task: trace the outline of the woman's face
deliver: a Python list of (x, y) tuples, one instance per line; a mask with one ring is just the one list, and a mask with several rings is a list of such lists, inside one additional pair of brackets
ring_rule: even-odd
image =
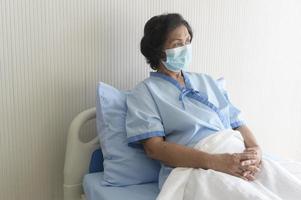
[(167, 35), (167, 39), (164, 45), (164, 50), (183, 46), (189, 44), (190, 44), (191, 38), (191, 37), (187, 29), (184, 25), (182, 25), (173, 30)]

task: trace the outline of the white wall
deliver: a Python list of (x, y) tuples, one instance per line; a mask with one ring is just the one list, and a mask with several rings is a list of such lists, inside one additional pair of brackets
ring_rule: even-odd
[(101, 80), (122, 89), (131, 88), (139, 81), (148, 76), (149, 70), (139, 50), (139, 46), (144, 24), (151, 16), (167, 12), (180, 12), (192, 24), (195, 34), (193, 45), (193, 64), (189, 70), (208, 73), (216, 77), (225, 76), (233, 102), (242, 109), (248, 122), (264, 149), (286, 157), (301, 160), (301, 94), (300, 89), (301, 81), (299, 77), (301, 64), (301, 3), (297, 0), (195, 0), (188, 1), (172, 0), (163, 1), (155, 0), (92, 0), (88, 1), (72, 0), (0, 0), (0, 199), (15, 200), (62, 199), (63, 167), (67, 129), (72, 118), (81, 111), (95, 105), (95, 89), (97, 82)]

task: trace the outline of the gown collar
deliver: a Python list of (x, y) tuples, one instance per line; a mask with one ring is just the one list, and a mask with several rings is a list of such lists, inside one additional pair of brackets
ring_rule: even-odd
[(189, 79), (188, 73), (183, 71), (181, 71), (183, 75), (185, 87), (184, 85), (182, 88), (178, 81), (167, 75), (163, 73), (159, 72), (150, 72), (150, 76), (157, 77), (161, 78), (173, 84), (174, 85), (181, 91), (185, 89), (192, 89), (191, 83)]
[(222, 113), (219, 108), (209, 101), (208, 96), (206, 93), (193, 89), (190, 81), (189, 76), (187, 72), (182, 71), (183, 76), (184, 78), (185, 86), (183, 87), (179, 86), (181, 85), (176, 80), (171, 77), (160, 72), (150, 72), (150, 76), (159, 77), (171, 83), (177, 87), (180, 91), (179, 100), (182, 104), (184, 110), (185, 109), (185, 105), (184, 100), (185, 97), (189, 97), (198, 101), (202, 103), (208, 107), (216, 113), (220, 119), (223, 124), (225, 125), (225, 117)]

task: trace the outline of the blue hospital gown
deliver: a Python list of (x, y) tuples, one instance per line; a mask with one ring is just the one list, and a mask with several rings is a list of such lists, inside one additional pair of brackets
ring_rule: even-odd
[[(238, 109), (232, 105), (226, 92), (218, 81), (215, 80), (207, 74), (199, 73), (182, 72), (184, 77), (185, 86), (181, 87), (179, 83), (171, 77), (159, 72), (151, 72), (150, 76), (136, 86), (127, 97), (126, 131), (129, 145), (134, 147), (143, 148), (140, 142), (145, 139), (158, 136), (164, 137), (167, 142), (171, 142), (187, 146), (192, 147), (202, 139), (209, 135), (218, 131), (231, 128), (234, 129), (244, 124), (243, 120)], [(159, 188), (161, 189), (162, 185), (173, 168), (162, 163), (159, 175)]]

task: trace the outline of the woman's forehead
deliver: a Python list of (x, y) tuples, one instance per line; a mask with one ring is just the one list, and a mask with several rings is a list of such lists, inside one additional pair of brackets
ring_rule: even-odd
[(169, 40), (173, 40), (185, 38), (189, 36), (190, 36), (190, 35), (187, 29), (184, 25), (182, 25), (173, 30), (168, 34), (168, 38)]

